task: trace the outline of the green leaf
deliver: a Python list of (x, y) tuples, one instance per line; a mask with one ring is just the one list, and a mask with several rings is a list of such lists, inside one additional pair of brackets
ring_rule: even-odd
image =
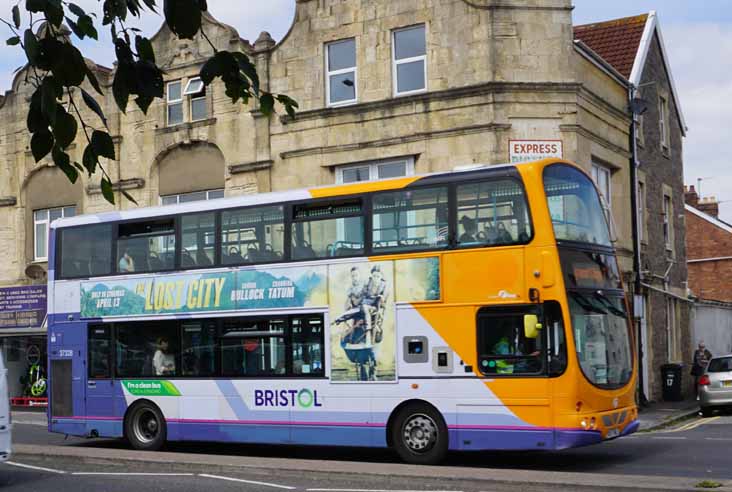
[(12, 16), (14, 25), (16, 29), (20, 28), (21, 21), (20, 12), (18, 5), (15, 5), (12, 9)]
[(36, 163), (45, 157), (51, 150), (54, 144), (54, 138), (50, 131), (44, 129), (33, 134), (31, 141), (31, 150)]
[(43, 11), (46, 18), (50, 23), (56, 27), (60, 27), (63, 21), (64, 17), (64, 11), (60, 0), (47, 0), (46, 5)]
[(111, 204), (114, 204), (115, 202), (113, 187), (111, 181), (107, 178), (102, 178), (101, 183), (101, 190), (105, 200)]
[(62, 93), (60, 87), (58, 87), (54, 77), (49, 75), (44, 78), (41, 84), (41, 108), (45, 118), (51, 125), (55, 124), (58, 104), (57, 100)]
[(129, 193), (124, 190), (120, 190), (122, 194), (125, 198), (131, 202), (136, 205), (138, 205), (138, 203)]
[(241, 53), (234, 53), (233, 55), (237, 61), (239, 68), (243, 73), (251, 82), (251, 84), (254, 89), (255, 93), (259, 93), (260, 85), (259, 77), (258, 76), (255, 65), (251, 61), (245, 54)]
[(86, 15), (86, 13), (82, 8), (77, 5), (73, 3), (68, 3), (68, 7), (71, 12), (79, 17)]
[(102, 121), (106, 128), (107, 126), (107, 121), (103, 111), (101, 107), (95, 99), (87, 92), (83, 89), (81, 89), (82, 94), (82, 98), (86, 105), (90, 109), (97, 114)]
[(26, 0), (26, 10), (33, 12), (42, 12), (46, 7), (48, 3), (48, 0)]
[(153, 48), (150, 40), (144, 37), (138, 35), (135, 39), (136, 49), (139, 57), (143, 60), (145, 60), (155, 64), (155, 56)]
[(91, 144), (88, 144), (84, 150), (82, 162), (84, 167), (87, 171), (90, 177), (95, 172), (98, 162), (98, 158)]
[(86, 66), (86, 71), (85, 69), (86, 76), (89, 82), (92, 86), (100, 95), (104, 95), (102, 91), (98, 81), (95, 74), (94, 74), (88, 66)]
[(263, 93), (260, 97), (259, 102), (260, 100), (260, 108), (262, 112), (266, 115), (271, 115), (274, 110), (274, 98), (272, 94), (268, 93)]
[(219, 53), (208, 59), (201, 69), (199, 75), (204, 84), (209, 85), (216, 77), (220, 77), (223, 72), (222, 63), (222, 59), (219, 55)]
[(100, 157), (105, 157), (114, 160), (115, 158), (115, 150), (113, 141), (110, 135), (106, 132), (96, 130), (92, 133), (91, 144), (96, 155)]
[(98, 33), (94, 25), (93, 20), (89, 15), (80, 16), (78, 21), (79, 29), (83, 32), (89, 37), (93, 39), (98, 40)]
[(40, 87), (32, 95), (27, 118), (27, 128), (30, 133), (34, 133), (45, 130), (47, 131), (49, 124), (44, 115), (42, 107), (42, 92)]
[(154, 99), (153, 97), (146, 95), (139, 95), (135, 100), (135, 102), (140, 109), (145, 115), (147, 112)]
[(197, 34), (201, 27), (201, 3), (197, 0), (164, 0), (164, 13), (167, 25), (179, 38), (186, 39), (192, 39)]
[(125, 114), (130, 94), (130, 90), (127, 82), (127, 78), (125, 73), (126, 65), (119, 65), (114, 77), (112, 89), (113, 95), (120, 110)]
[(14, 36), (8, 39), (7, 38), (6, 44), (10, 46), (14, 46), (19, 44), (20, 42), (20, 37), (18, 36)]
[(58, 146), (54, 146), (52, 152), (52, 157), (55, 165), (61, 169), (66, 175), (69, 180), (72, 184), (76, 182), (79, 176), (77, 169), (71, 164), (70, 160), (69, 155), (61, 150)]
[(55, 137), (57, 146), (63, 149), (67, 148), (76, 138), (78, 127), (75, 117), (63, 109), (63, 107), (59, 105), (57, 111), (56, 121), (53, 127), (53, 133)]
[(155, 10), (156, 5), (155, 0), (143, 0), (143, 1), (145, 4), (152, 12), (156, 13), (156, 8)]
[(83, 83), (87, 70), (86, 63), (80, 51), (75, 47), (67, 43), (63, 43), (60, 48), (61, 53), (56, 59), (54, 64), (52, 65), (51, 70), (58, 81), (63, 85), (67, 87), (78, 86)]
[(295, 118), (296, 110), (299, 106), (297, 102), (288, 96), (283, 94), (280, 94), (276, 96), (277, 101), (284, 106), (286, 111), (291, 118)]
[(27, 29), (24, 33), (24, 49), (29, 62), (32, 65), (36, 65), (38, 60), (40, 56), (40, 47), (37, 39), (35, 35), (31, 29)]

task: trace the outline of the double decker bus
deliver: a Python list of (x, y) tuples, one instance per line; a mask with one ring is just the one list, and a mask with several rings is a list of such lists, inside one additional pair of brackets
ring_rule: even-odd
[(97, 214), (59, 220), (52, 225), (49, 271), (49, 431), (73, 435), (127, 439), (134, 449), (158, 450), (167, 440), (392, 447), (405, 462), (438, 463), (449, 450), (556, 450), (597, 443), (634, 432), (638, 427), (634, 393), (636, 365), (627, 307), (604, 206), (591, 179), (575, 165), (555, 159), (525, 164), (490, 166), (469, 170)]

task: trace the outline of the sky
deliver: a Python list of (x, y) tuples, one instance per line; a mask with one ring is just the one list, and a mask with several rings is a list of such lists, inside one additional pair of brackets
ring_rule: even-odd
[[(689, 129), (684, 145), (685, 183), (697, 185), (697, 179), (701, 178), (701, 191), (703, 196), (715, 195), (720, 201), (720, 218), (732, 223), (732, 153), (723, 146), (732, 134), (732, 77), (728, 74), (732, 68), (732, 0), (574, 0), (574, 24), (580, 24), (634, 15), (653, 10), (657, 11), (684, 115)], [(211, 14), (236, 28), (242, 37), (254, 41), (262, 30), (269, 31), (275, 40), (281, 39), (289, 29), (294, 15), (295, 0), (268, 0), (264, 2), (252, 0), (208, 0)], [(9, 47), (0, 41), (0, 93), (9, 89), (15, 69), (24, 63), (24, 57), (19, 47)], [(99, 26), (102, 37), (99, 42), (81, 43), (82, 50), (86, 56), (103, 65), (111, 66), (114, 59), (108, 33)], [(148, 35), (155, 34), (162, 21), (162, 17), (146, 12), (136, 24)], [(99, 12), (101, 3), (97, 0), (75, 0), (77, 4), (89, 11)], [(0, 0), (0, 16), (7, 19), (16, 0)], [(11, 36), (6, 26), (0, 24), (0, 40)]]

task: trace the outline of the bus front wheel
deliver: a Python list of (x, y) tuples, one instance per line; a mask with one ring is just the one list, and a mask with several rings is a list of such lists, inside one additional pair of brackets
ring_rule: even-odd
[(391, 441), (395, 450), (403, 461), (414, 464), (436, 464), (442, 461), (448, 452), (448, 436), (447, 427), (440, 413), (433, 406), (417, 402), (409, 404), (402, 409), (394, 420), (391, 430)]
[(151, 402), (143, 401), (134, 405), (128, 414), (125, 420), (125, 436), (133, 448), (138, 450), (153, 451), (158, 450), (165, 444), (167, 432), (166, 424), (163, 416), (158, 407)]

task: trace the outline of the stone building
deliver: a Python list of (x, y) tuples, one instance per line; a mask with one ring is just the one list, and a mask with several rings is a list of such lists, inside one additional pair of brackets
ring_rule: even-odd
[[(635, 232), (638, 273), (627, 282), (635, 301), (635, 313), (638, 326), (642, 373), (641, 380), (643, 393), (647, 399), (657, 399), (661, 393), (660, 366), (668, 362), (689, 362), (692, 354), (689, 325), (690, 301), (687, 294), (687, 279), (685, 229), (683, 206), (683, 139), (686, 129), (678, 93), (675, 86), (657, 15), (652, 13), (576, 27), (575, 36), (609, 62), (628, 80), (637, 102), (638, 114), (635, 127), (636, 184), (631, 180), (612, 185), (627, 188), (634, 185), (636, 189), (637, 226)], [(599, 174), (608, 172), (600, 166)]]
[[(127, 191), (143, 206), (199, 199), (447, 170), (471, 164), (496, 164), (528, 157), (512, 153), (511, 141), (534, 140), (561, 143), (555, 153), (578, 163), (594, 174), (612, 207), (618, 238), (616, 244), (625, 276), (632, 279), (633, 245), (629, 158), (631, 118), (628, 113), (628, 76), (586, 45), (575, 40), (570, 0), (295, 0), (295, 21), (286, 36), (277, 43), (265, 32), (253, 43), (240, 38), (236, 30), (205, 14), (204, 29), (216, 48), (243, 51), (255, 61), (264, 88), (290, 95), (301, 105), (297, 118), (264, 116), (255, 105), (232, 105), (219, 81), (204, 89), (197, 78), (202, 62), (214, 52), (205, 39), (177, 40), (164, 25), (152, 39), (159, 63), (166, 72), (166, 99), (156, 101), (145, 116), (132, 104), (125, 115), (117, 110), (109, 88), (114, 70), (88, 62), (107, 91), (102, 101), (117, 148), (118, 161), (104, 163), (117, 189)], [(0, 229), (0, 285), (16, 286), (43, 282), (46, 254), (45, 236), (50, 219), (71, 214), (94, 213), (114, 208), (103, 200), (96, 180), (83, 177), (73, 186), (47, 159), (35, 164), (24, 124), (29, 92), (20, 71), (0, 107)], [(84, 145), (79, 139), (69, 153), (79, 161)], [(134, 207), (118, 193), (116, 209)], [(680, 156), (680, 142), (672, 141), (671, 156)], [(44, 333), (38, 325), (29, 332)], [(676, 99), (666, 99), (674, 110)]]

